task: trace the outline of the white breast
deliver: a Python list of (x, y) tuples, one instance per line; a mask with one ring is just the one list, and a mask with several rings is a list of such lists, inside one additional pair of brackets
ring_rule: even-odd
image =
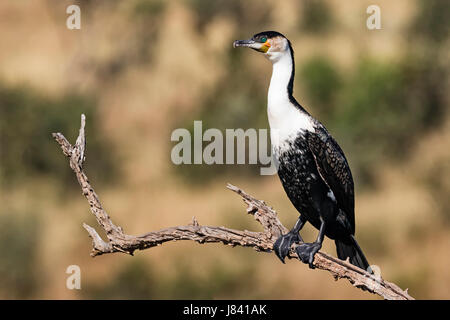
[(314, 126), (312, 118), (308, 114), (303, 112), (297, 108), (290, 102), (287, 89), (292, 70), (292, 59), (288, 53), (273, 64), (273, 71), (268, 94), (268, 117), (271, 130), (271, 139), (272, 147), (276, 150), (283, 149), (289, 146), (289, 142), (295, 139), (301, 131), (309, 131), (314, 132)]

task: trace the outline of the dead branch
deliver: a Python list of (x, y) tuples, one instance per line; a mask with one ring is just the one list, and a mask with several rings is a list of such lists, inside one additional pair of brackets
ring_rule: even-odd
[[(99, 199), (83, 170), (83, 165), (85, 158), (85, 116), (82, 114), (80, 131), (75, 145), (71, 145), (61, 133), (52, 133), (54, 138), (60, 146), (63, 152), (69, 159), (70, 166), (75, 173), (84, 195), (88, 201), (92, 213), (101, 227), (106, 233), (107, 241), (103, 240), (94, 228), (84, 223), (84, 227), (93, 241), (93, 250), (91, 254), (93, 257), (104, 254), (120, 252), (132, 255), (135, 250), (142, 250), (157, 246), (169, 241), (190, 240), (200, 243), (222, 243), (226, 245), (251, 247), (258, 251), (271, 252), (275, 241), (281, 234), (287, 233), (288, 229), (283, 226), (279, 220), (276, 212), (263, 201), (256, 199), (239, 188), (228, 183), (227, 188), (240, 195), (247, 206), (247, 213), (252, 215), (263, 227), (263, 232), (243, 231), (221, 227), (200, 225), (194, 217), (190, 225), (171, 227), (157, 231), (153, 231), (139, 236), (126, 235), (120, 227), (115, 225), (101, 204)], [(414, 300), (411, 296), (396, 285), (384, 280), (378, 275), (373, 275), (351, 264), (347, 261), (343, 261), (320, 251), (315, 257), (314, 267), (330, 272), (336, 280), (341, 278), (346, 279), (354, 286), (378, 295), (389, 300)], [(298, 259), (294, 243), (288, 256), (291, 259)]]

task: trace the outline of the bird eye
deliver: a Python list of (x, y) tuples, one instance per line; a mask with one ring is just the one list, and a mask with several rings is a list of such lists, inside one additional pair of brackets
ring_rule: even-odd
[(265, 43), (267, 41), (267, 37), (263, 37), (259, 40), (263, 43)]

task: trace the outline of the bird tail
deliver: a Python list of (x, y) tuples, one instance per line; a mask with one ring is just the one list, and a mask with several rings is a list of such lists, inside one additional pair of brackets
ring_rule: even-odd
[(350, 263), (360, 268), (369, 272), (369, 273), (373, 273), (367, 260), (358, 244), (353, 235), (350, 236), (350, 237), (344, 240), (335, 240), (335, 242), (339, 259), (344, 260), (349, 259)]

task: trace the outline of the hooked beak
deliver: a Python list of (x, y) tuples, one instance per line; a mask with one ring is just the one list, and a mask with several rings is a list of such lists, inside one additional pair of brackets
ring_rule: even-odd
[(266, 53), (270, 47), (270, 45), (268, 41), (267, 41), (264, 43), (258, 42), (254, 40), (250, 39), (248, 40), (237, 40), (233, 42), (233, 46), (234, 48), (239, 47), (248, 47), (255, 50), (259, 52)]
[(233, 46), (234, 48), (239, 47), (249, 47), (254, 48), (253, 46), (257, 43), (253, 40), (251, 39), (248, 40), (237, 40), (233, 42)]

